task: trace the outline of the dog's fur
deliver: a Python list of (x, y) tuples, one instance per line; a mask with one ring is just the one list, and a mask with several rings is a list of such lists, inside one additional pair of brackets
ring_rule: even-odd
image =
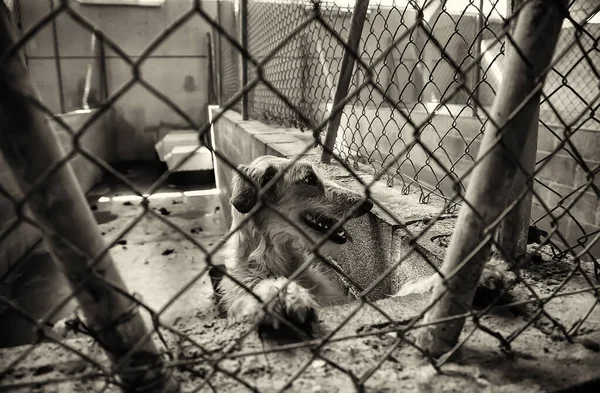
[[(312, 228), (303, 218), (308, 213), (315, 217), (327, 216), (331, 219), (329, 223), (338, 222), (350, 214), (350, 219), (359, 217), (370, 211), (373, 205), (362, 195), (339, 186), (319, 175), (311, 164), (299, 160), (290, 166), (290, 160), (271, 156), (263, 156), (246, 165), (240, 165), (237, 170), (253, 181), (253, 185), (236, 172), (232, 184), (232, 229), (236, 229), (249, 213), (254, 213), (250, 219), (235, 231), (223, 251), (228, 274), (245, 287), (224, 276), (219, 286), (221, 304), (230, 318), (251, 317), (260, 325), (277, 330), (281, 320), (286, 320), (303, 329), (313, 327), (318, 307), (343, 303), (348, 300), (343, 291), (329, 276), (330, 271), (311, 250), (315, 243), (327, 235)], [(491, 260), (482, 274), (477, 297), (487, 298), (506, 287), (506, 269)], [(320, 254), (333, 257), (340, 250), (340, 245), (330, 238), (319, 248)], [(255, 212), (252, 210), (259, 201), (259, 189), (269, 184), (269, 190), (261, 196), (267, 204), (276, 208), (280, 215), (264, 205)], [(288, 278), (308, 261), (309, 267), (288, 284)], [(269, 303), (269, 313), (265, 313), (261, 301)], [(299, 226), (308, 236), (308, 240), (291, 222)], [(342, 227), (344, 238), (352, 239)], [(278, 174), (282, 175), (271, 185), (273, 179)]]
[[(276, 294), (278, 299), (272, 301), (269, 310), (297, 326), (303, 326), (314, 321), (318, 306), (338, 304), (347, 301), (342, 289), (328, 277), (328, 269), (310, 250), (315, 243), (325, 237), (326, 233), (314, 229), (314, 220), (330, 228), (345, 217), (356, 218), (370, 211), (373, 205), (366, 197), (350, 190), (340, 187), (320, 176), (311, 164), (299, 160), (288, 168), (291, 160), (270, 156), (264, 156), (254, 160), (249, 166), (239, 165), (238, 170), (253, 181), (254, 186), (236, 172), (232, 184), (232, 229), (237, 227), (259, 201), (258, 187), (266, 186), (278, 174), (283, 174), (262, 197), (266, 203), (276, 208), (280, 215), (264, 205), (243, 225), (237, 229), (224, 248), (227, 270), (228, 274), (255, 294), (264, 302), (269, 302)], [(235, 318), (250, 316), (277, 329), (280, 322), (277, 318), (263, 312), (261, 302), (246, 290), (227, 277), (223, 277), (220, 286), (222, 304), (230, 317)], [(318, 249), (323, 256), (334, 256), (340, 249), (340, 243), (352, 238), (340, 227), (332, 231), (341, 234), (341, 238), (333, 235)], [(307, 261), (311, 261), (308, 268), (301, 273), (280, 292), (292, 274)], [(293, 222), (308, 235), (308, 239), (288, 221)], [(306, 219), (313, 219), (312, 227)]]

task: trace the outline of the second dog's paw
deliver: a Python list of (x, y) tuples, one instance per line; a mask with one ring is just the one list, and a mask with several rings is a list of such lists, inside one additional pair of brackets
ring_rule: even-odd
[(264, 304), (257, 303), (258, 308), (255, 312), (256, 321), (261, 329), (266, 332), (280, 330), (290, 332), (295, 331), (288, 324), (292, 325), (298, 330), (302, 331), (310, 336), (317, 317), (316, 309), (317, 305), (311, 294), (307, 289), (292, 281), (286, 287), (287, 279), (283, 278), (279, 278), (274, 280), (266, 280), (260, 283), (255, 289), (256, 294), (265, 302), (270, 302), (266, 308), (268, 312), (263, 311)]

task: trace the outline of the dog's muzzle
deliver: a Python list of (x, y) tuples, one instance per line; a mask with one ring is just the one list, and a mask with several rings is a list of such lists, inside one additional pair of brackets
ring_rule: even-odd
[[(327, 235), (333, 226), (335, 226), (338, 220), (318, 212), (307, 211), (301, 214), (302, 219), (306, 225), (315, 231)], [(339, 226), (336, 231), (329, 236), (328, 240), (338, 244), (344, 244), (348, 241), (352, 241), (352, 239), (348, 232), (341, 226)], [(373, 208), (373, 203), (369, 201), (365, 201), (359, 208), (355, 210), (351, 217), (356, 218), (368, 213)]]

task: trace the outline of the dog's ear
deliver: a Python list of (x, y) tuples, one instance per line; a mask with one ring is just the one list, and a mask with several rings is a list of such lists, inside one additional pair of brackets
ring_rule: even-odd
[[(263, 169), (251, 168), (245, 165), (239, 165), (234, 176), (233, 181), (232, 194), (230, 202), (240, 213), (248, 213), (255, 206), (258, 201), (258, 187), (262, 187), (268, 183), (277, 173), (277, 169), (273, 166), (269, 166)], [(254, 184), (251, 183), (239, 174), (242, 173), (252, 180)], [(272, 188), (266, 196), (275, 194)]]

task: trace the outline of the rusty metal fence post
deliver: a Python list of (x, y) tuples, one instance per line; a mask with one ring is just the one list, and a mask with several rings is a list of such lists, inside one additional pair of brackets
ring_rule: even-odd
[[(17, 55), (6, 58), (6, 54), (15, 44), (4, 13), (0, 12), (0, 113), (0, 150), (13, 173), (22, 192), (29, 197), (27, 204), (37, 222), (48, 231), (44, 233), (45, 241), (54, 260), (63, 270), (73, 288), (81, 287), (76, 296), (89, 327), (111, 360), (120, 366), (117, 371), (119, 382), (125, 391), (154, 392), (174, 391), (178, 388), (165, 369), (160, 354), (149, 335), (135, 301), (116, 290), (126, 293), (126, 287), (109, 254), (96, 223), (70, 165), (56, 166), (64, 160), (64, 154), (44, 112), (31, 101), (40, 100), (40, 96), (22, 59)], [(51, 168), (56, 168), (51, 178), (31, 189), (39, 178)], [(91, 264), (91, 259), (98, 259), (97, 263)]]
[(479, 152), (476, 166), (472, 174), (462, 208), (441, 270), (445, 278), (436, 283), (432, 296), (434, 304), (425, 316), (425, 323), (450, 318), (447, 322), (428, 326), (422, 331), (417, 341), (420, 346), (432, 355), (438, 357), (450, 351), (456, 346), (466, 318), (458, 315), (470, 312), (470, 308), (481, 274), (489, 256), (490, 246), (489, 228), (508, 205), (510, 191), (519, 170), (515, 157), (522, 157), (531, 131), (532, 120), (538, 110), (544, 78), (552, 59), (567, 6), (567, 0), (548, 1), (544, 0), (532, 0), (521, 10), (513, 37), (518, 50), (513, 46), (509, 46), (505, 66), (505, 81), (501, 86), (492, 109), (490, 126), (486, 129)]
[(359, 56), (358, 49), (369, 4), (369, 0), (356, 0), (353, 11), (347, 43), (344, 47), (344, 53), (332, 108), (336, 111), (331, 116), (329, 120), (322, 155), (322, 162), (327, 163), (331, 162), (332, 153), (335, 143), (343, 109), (335, 110), (348, 94), (348, 90), (353, 73), (356, 58), (355, 54)]

